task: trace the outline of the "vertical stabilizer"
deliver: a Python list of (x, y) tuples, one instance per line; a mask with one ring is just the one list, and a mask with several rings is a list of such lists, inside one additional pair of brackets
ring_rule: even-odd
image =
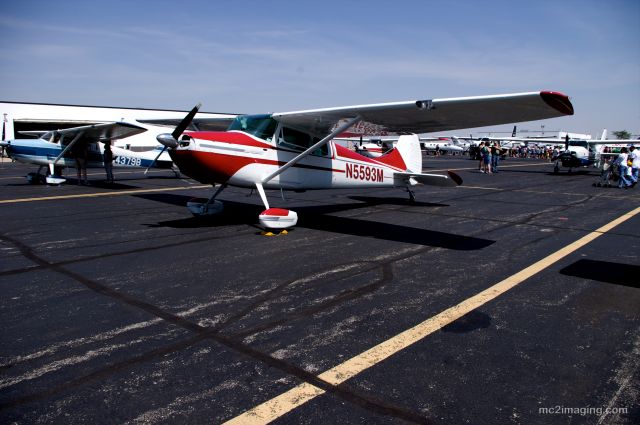
[(414, 134), (409, 135), (403, 135), (399, 137), (396, 148), (400, 154), (406, 166), (408, 171), (415, 173), (422, 173), (422, 154), (420, 148), (420, 144), (418, 136)]
[(605, 130), (604, 128), (601, 136), (601, 140), (606, 140), (607, 136), (607, 130), (605, 127)]

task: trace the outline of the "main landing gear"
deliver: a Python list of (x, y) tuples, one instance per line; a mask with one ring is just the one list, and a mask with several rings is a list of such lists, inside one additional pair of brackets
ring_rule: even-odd
[[(279, 208), (270, 208), (263, 188), (261, 184), (256, 184), (257, 189), (266, 208), (258, 217), (260, 225), (267, 230), (263, 234), (270, 236), (274, 235), (270, 230), (277, 230), (282, 231), (278, 234), (287, 234), (286, 229), (293, 227), (297, 224), (298, 217), (296, 212)], [(209, 199), (203, 198), (193, 198), (187, 203), (187, 207), (194, 216), (199, 217), (215, 215), (222, 213), (224, 206), (222, 202), (215, 199), (227, 186), (227, 184), (221, 184)]]
[(408, 185), (406, 189), (409, 195), (409, 203), (413, 206), (416, 202), (415, 192), (413, 190), (412, 191)]
[(222, 213), (225, 205), (220, 201), (214, 200), (227, 186), (227, 184), (221, 184), (218, 188), (208, 200), (205, 198), (194, 198), (187, 202), (187, 207), (194, 216), (198, 217), (216, 215)]
[[(560, 170), (558, 161), (556, 162), (554, 166), (554, 174), (558, 174)], [(572, 169), (573, 168), (569, 167), (568, 172), (570, 174), (572, 173)]]
[[(65, 182), (67, 180), (61, 176), (62, 167), (55, 167), (51, 164), (48, 166), (44, 165), (40, 165), (37, 172), (32, 172), (27, 174), (26, 178), (29, 184), (40, 184), (59, 185)], [(47, 168), (47, 172), (46, 175), (41, 173), (43, 168)]]

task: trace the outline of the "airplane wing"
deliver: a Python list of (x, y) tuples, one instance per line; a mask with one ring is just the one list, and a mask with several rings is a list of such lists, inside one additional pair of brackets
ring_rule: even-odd
[[(521, 142), (539, 144), (539, 143), (558, 144), (565, 144), (565, 139), (555, 138), (511, 138), (507, 139), (493, 138), (489, 138), (492, 140), (502, 140), (510, 142)], [(585, 142), (591, 145), (608, 144), (627, 144), (640, 143), (640, 139), (570, 139), (570, 142), (580, 141), (581, 142)]]
[[(204, 131), (225, 131), (234, 119), (233, 117), (220, 117), (218, 118), (194, 118), (191, 122), (188, 128), (189, 130)], [(136, 121), (141, 123), (159, 126), (165, 126), (175, 128), (183, 119), (140, 119)]]
[(591, 140), (587, 140), (585, 141), (589, 144), (631, 144), (640, 143), (640, 139), (595, 139)]
[(122, 122), (103, 123), (90, 125), (58, 130), (56, 132), (60, 137), (60, 144), (65, 147), (61, 152), (50, 164), (55, 165), (75, 144), (80, 143), (105, 142), (114, 139), (120, 139), (132, 136), (147, 131), (142, 127), (121, 121)]
[(78, 141), (89, 142), (103, 142), (115, 139), (120, 139), (132, 136), (147, 131), (145, 128), (126, 122), (112, 122), (110, 123), (103, 123), (57, 130), (57, 134), (64, 135), (64, 141), (69, 142), (78, 138)]
[(573, 107), (568, 97), (558, 92), (543, 91), (525, 93), (472, 97), (422, 100), (341, 107), (271, 114), (273, 118), (285, 125), (324, 138), (263, 179), (264, 184), (281, 173), (342, 132), (356, 123), (363, 134), (392, 134), (425, 133), (550, 118), (574, 114)]
[(342, 123), (360, 116), (362, 122), (358, 125), (369, 134), (389, 134), (426, 133), (544, 119), (574, 114), (573, 106), (566, 95), (556, 92), (542, 91), (501, 95), (423, 100), (352, 106), (280, 113), (273, 113), (273, 118), (292, 128), (318, 135), (326, 135)]
[(29, 136), (34, 136), (39, 138), (40, 137), (48, 132), (49, 131), (43, 130), (21, 130), (23, 131), (18, 131), (18, 134)]

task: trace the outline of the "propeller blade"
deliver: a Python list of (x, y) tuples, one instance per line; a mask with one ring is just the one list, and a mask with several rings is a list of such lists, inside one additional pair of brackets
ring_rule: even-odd
[(171, 134), (172, 134), (173, 138), (177, 140), (180, 135), (185, 131), (202, 105), (201, 103), (198, 103), (187, 115), (178, 125)]
[(568, 150), (569, 148), (569, 138), (568, 133), (565, 137), (565, 150)]
[(160, 152), (155, 158), (152, 162), (147, 168), (144, 173), (146, 176), (150, 168), (152, 168), (156, 163), (159, 158), (164, 152), (167, 148), (167, 146), (164, 146)]
[(184, 132), (191, 122), (198, 111), (202, 104), (198, 103), (185, 117), (178, 125), (171, 134), (164, 133), (156, 136), (156, 139), (166, 148), (176, 148), (179, 144), (177, 138)]

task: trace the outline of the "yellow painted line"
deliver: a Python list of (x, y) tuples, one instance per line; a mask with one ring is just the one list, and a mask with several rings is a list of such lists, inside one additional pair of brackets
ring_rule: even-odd
[(24, 198), (5, 200), (0, 200), (0, 204), (5, 204), (27, 202), (47, 201), (54, 200), (72, 199), (87, 198), (107, 196), (114, 196), (135, 194), (142, 193), (162, 192), (169, 191), (174, 191), (192, 189), (210, 188), (210, 185), (198, 185), (196, 186), (192, 186), (168, 188), (146, 189), (139, 189), (122, 191), (112, 192), (106, 192), (82, 194), (66, 195), (31, 198)]
[[(589, 243), (640, 212), (640, 206), (550, 255), (464, 301), (385, 341), (319, 375), (319, 378), (332, 385), (336, 386), (397, 353), (508, 291), (524, 281)], [(226, 422), (226, 424), (265, 424), (275, 420), (325, 392), (325, 391), (306, 382), (282, 394), (263, 403)]]
[[(141, 169), (130, 171), (125, 171), (116, 168), (114, 171), (114, 175), (116, 176), (127, 174), (138, 174), (144, 171)], [(17, 176), (0, 177), (0, 180), (5, 180), (24, 179), (27, 177), (23, 175), (15, 175)], [(147, 174), (156, 173), (160, 173), (173, 172), (169, 169), (155, 169), (153, 170), (149, 170)], [(106, 172), (102, 171), (103, 172), (88, 172), (87, 175), (88, 177), (95, 176), (104, 176)], [(73, 178), (73, 173), (71, 173), (66, 176), (72, 178)]]

